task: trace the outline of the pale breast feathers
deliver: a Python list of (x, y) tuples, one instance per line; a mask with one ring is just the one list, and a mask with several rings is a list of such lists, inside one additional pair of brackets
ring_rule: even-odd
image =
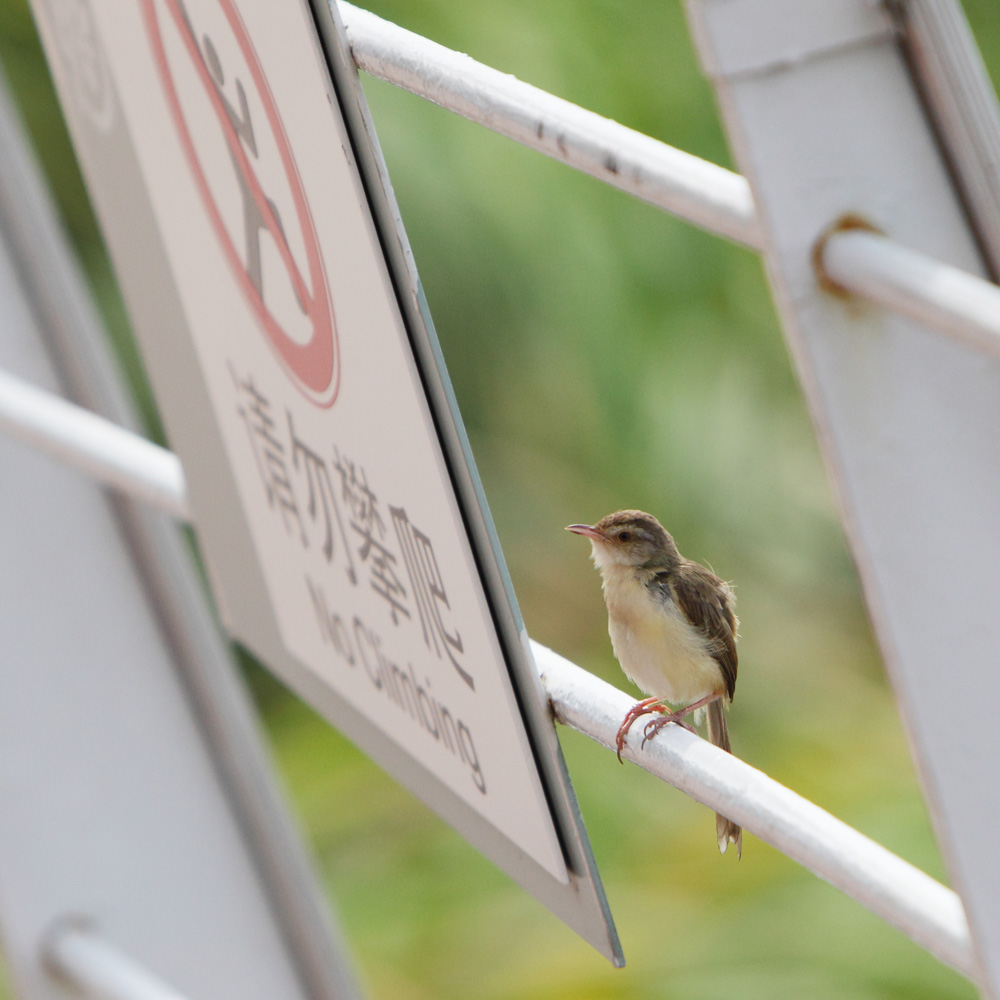
[(720, 665), (716, 657), (717, 640), (700, 629), (692, 627), (684, 610), (674, 598), (671, 590), (654, 579), (640, 581), (634, 569), (623, 568), (604, 573), (604, 591), (609, 610), (609, 631), (615, 653), (624, 671), (643, 691), (677, 705), (688, 704), (720, 689)]

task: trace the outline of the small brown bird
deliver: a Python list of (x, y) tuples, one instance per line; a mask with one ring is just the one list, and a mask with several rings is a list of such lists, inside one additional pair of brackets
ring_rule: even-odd
[[(725, 706), (734, 696), (738, 662), (736, 644), (738, 621), (734, 611), (735, 598), (729, 585), (707, 568), (680, 555), (673, 538), (652, 515), (638, 510), (623, 510), (607, 515), (594, 525), (574, 524), (565, 529), (591, 539), (593, 561), (601, 573), (613, 650), (626, 675), (651, 697), (637, 703), (627, 714), (616, 736), (619, 760), (630, 726), (644, 714), (662, 713), (645, 726), (642, 746), (670, 722), (695, 731), (685, 718), (700, 707), (706, 710), (709, 741), (730, 753)], [(722, 854), (732, 842), (741, 855), (742, 828), (717, 813), (717, 838)]]

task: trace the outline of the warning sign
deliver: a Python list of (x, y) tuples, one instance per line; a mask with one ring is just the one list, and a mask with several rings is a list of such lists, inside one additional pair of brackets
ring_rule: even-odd
[[(342, 110), (344, 65), (337, 63), (337, 27), (325, 5), (267, 0), (139, 0), (134, 4), (81, 1), (75, 45), (59, 45), (63, 23), (46, 18), (47, 5), (39, 0), (37, 13), (91, 186), (106, 228), (165, 422), (189, 478), (196, 522), (227, 627), (372, 754), (564, 918), (618, 961), (620, 955), (541, 691), (462, 440), (461, 423), (446, 392), (447, 378), (412, 275), (385, 248), (393, 240), (406, 245), (387, 191), (377, 187), (384, 168), (373, 142)], [(81, 74), (104, 81), (100, 116), (74, 113), (70, 82)], [(82, 38), (90, 45), (85, 67), (78, 64)], [(74, 52), (77, 66), (59, 63), (63, 52)]]

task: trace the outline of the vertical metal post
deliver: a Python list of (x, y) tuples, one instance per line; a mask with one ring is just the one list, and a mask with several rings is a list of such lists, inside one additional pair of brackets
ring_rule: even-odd
[[(1000, 799), (987, 791), (1000, 743), (994, 708), (1000, 698), (1000, 675), (992, 668), (1000, 642), (996, 579), (1000, 547), (1000, 458), (995, 439), (1000, 420), (1000, 362), (906, 318), (824, 288), (813, 265), (818, 241), (841, 220), (872, 227), (913, 250), (980, 275), (986, 271), (977, 238), (925, 105), (889, 6), (857, 0), (689, 0), (688, 7), (704, 67), (714, 83), (737, 162), (751, 184), (761, 221), (768, 273), (840, 502), (873, 617), (952, 877), (964, 901), (988, 993), (1000, 997), (1000, 873), (994, 833), (1000, 821)], [(960, 44), (944, 57), (964, 58)]]
[[(5, 648), (0, 673), (0, 902), (0, 930), (17, 994), (25, 1000), (48, 1000), (65, 995), (41, 961), (42, 940), (54, 921), (68, 913), (89, 916), (123, 948), (190, 995), (325, 1000), (359, 995), (352, 972), (273, 781), (252, 712), (176, 528), (168, 519), (123, 499), (108, 499), (100, 488), (11, 440), (0, 440), (0, 626)], [(46, 389), (66, 388), (77, 400), (128, 426), (136, 423), (88, 299), (7, 99), (0, 91), (0, 366)]]

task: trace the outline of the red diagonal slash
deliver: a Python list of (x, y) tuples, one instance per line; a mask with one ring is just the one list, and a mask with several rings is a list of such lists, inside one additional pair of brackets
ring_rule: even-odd
[(292, 153), (258, 57), (232, 0), (218, 0), (251, 76), (277, 148), (293, 200), (309, 267), (308, 286), (296, 263), (286, 239), (205, 64), (203, 57), (178, 0), (163, 0), (205, 92), (234, 161), (245, 180), (266, 227), (274, 241), (296, 294), (312, 323), (312, 335), (306, 344), (297, 344), (283, 330), (266, 305), (246, 271), (211, 192), (181, 108), (163, 42), (153, 0), (142, 0), (143, 11), (155, 58), (178, 134), (211, 222), (241, 288), (267, 334), (268, 339), (304, 394), (319, 406), (333, 405), (339, 385), (338, 353), (332, 312), (318, 241)]
[[(231, 153), (236, 161), (238, 169), (245, 179), (268, 230), (277, 245), (280, 255), (300, 302), (306, 304), (312, 301), (289, 247), (287, 241), (261, 185), (244, 147), (226, 111), (216, 86), (211, 78), (196, 39), (192, 36), (189, 25), (176, 0), (170, 0), (168, 7), (215, 112)], [(267, 83), (254, 72), (256, 60), (251, 61), (246, 50), (249, 41), (237, 33), (236, 37), (259, 90)], [(237, 17), (235, 9), (224, 10), (233, 28), (232, 17)], [(273, 131), (275, 122), (268, 116)], [(289, 163), (283, 162), (287, 172)]]

